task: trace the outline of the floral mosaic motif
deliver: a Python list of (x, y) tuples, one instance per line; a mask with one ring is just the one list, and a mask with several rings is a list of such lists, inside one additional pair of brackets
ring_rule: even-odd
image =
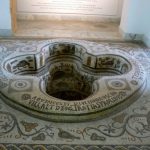
[(37, 127), (40, 125), (37, 123), (32, 123), (24, 121), (23, 120), (19, 122), (18, 121), (15, 116), (10, 113), (6, 112), (0, 111), (0, 137), (5, 136), (3, 135), (11, 134), (12, 131), (16, 129), (17, 129), (18, 135), (17, 137), (16, 135), (16, 139), (21, 138), (33, 137), (32, 138), (33, 141), (38, 140), (45, 140), (46, 137), (50, 137), (48, 138), (52, 139), (54, 135), (53, 128), (51, 125), (46, 125), (42, 127)]
[[(114, 117), (112, 117), (112, 121), (108, 124), (101, 124), (97, 125), (97, 127), (93, 126), (84, 128), (83, 130), (79, 130), (73, 129), (69, 131), (62, 128), (57, 128), (58, 132), (57, 136), (61, 139), (63, 139), (72, 142), (70, 141), (77, 140), (87, 140), (87, 136), (91, 141), (106, 141), (108, 137), (109, 138), (112, 137), (114, 138), (121, 137), (125, 134), (128, 134), (129, 136), (140, 140), (146, 138), (150, 137), (150, 112), (149, 108), (143, 107), (140, 108), (137, 108), (133, 109), (133, 114), (131, 115), (124, 113), (119, 114)], [(6, 112), (0, 111), (0, 136), (5, 136), (3, 135), (9, 134), (15, 129), (17, 129), (18, 135), (19, 136), (15, 138), (28, 137), (32, 137), (33, 142), (34, 141), (44, 141), (49, 136), (52, 140), (54, 136), (53, 126), (49, 125), (46, 125), (42, 127), (39, 127), (39, 124), (34, 122), (25, 121), (23, 120), (19, 122), (18, 121), (15, 116), (10, 113)], [(141, 110), (145, 110), (147, 113), (144, 114), (140, 113), (136, 113), (137, 109)], [(150, 104), (150, 100), (145, 102), (149, 105)]]
[[(111, 122), (108, 124), (101, 124), (96, 127), (88, 127), (84, 129), (84, 133), (88, 135), (89, 136), (93, 136), (93, 134), (98, 134), (100, 137), (100, 134), (102, 139), (104, 139), (106, 137), (120, 137), (124, 135), (125, 133), (132, 137), (136, 138), (140, 140), (144, 138), (149, 138), (150, 136), (150, 111), (149, 107), (143, 107), (143, 106), (140, 108), (135, 108), (132, 115), (128, 115), (124, 113), (122, 113), (112, 118), (112, 122)], [(147, 113), (144, 114), (140, 113), (141, 112), (139, 111), (144, 109)], [(134, 111), (138, 109), (139, 114)], [(150, 103), (150, 101), (149, 103), (148, 106)]]
[(2, 135), (6, 134), (10, 132), (14, 129), (15, 125), (15, 119), (14, 121), (15, 117), (6, 112), (4, 113), (5, 112), (0, 112), (0, 136), (4, 136)]
[(30, 123), (23, 121), (19, 122), (24, 126), (26, 132), (30, 132), (38, 126), (38, 124), (36, 123)]
[[(112, 122), (109, 124), (101, 124), (96, 127), (86, 127), (81, 133), (81, 130), (76, 131), (76, 136), (73, 132), (67, 131), (61, 128), (58, 128), (58, 134), (57, 136), (62, 139), (69, 140), (67, 141), (80, 140), (80, 139), (84, 140), (84, 137), (90, 137), (88, 138), (92, 141), (104, 141), (111, 137), (115, 138), (123, 136), (125, 133), (132, 137), (139, 139), (139, 140), (145, 138), (150, 137), (150, 119), (149, 121), (150, 115), (150, 110), (148, 111), (148, 108), (139, 108), (147, 110), (148, 112), (145, 114), (138, 114), (128, 115), (124, 113), (122, 113), (112, 118)], [(38, 125), (37, 123), (32, 123), (21, 121), (20, 123), (23, 125), (24, 129), (26, 132), (30, 132), (35, 129)], [(46, 137), (44, 133), (42, 131), (40, 134), (36, 133), (32, 140), (37, 140), (41, 141), (45, 139)], [(11, 126), (7, 126), (9, 124), (7, 123), (6, 123), (6, 127), (2, 126), (4, 129), (9, 127)], [(77, 134), (79, 135), (81, 136), (77, 136)], [(53, 128), (51, 127), (50, 127), (51, 129)]]

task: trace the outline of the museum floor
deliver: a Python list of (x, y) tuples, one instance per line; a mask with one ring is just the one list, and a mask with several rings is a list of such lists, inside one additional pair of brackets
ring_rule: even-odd
[[(119, 42), (114, 42), (110, 41), (106, 42), (99, 42), (102, 46), (104, 45), (113, 50), (118, 49), (124, 51), (133, 57), (142, 64), (145, 69), (147, 76), (147, 83), (143, 93), (137, 100), (126, 108), (116, 112), (110, 115), (103, 119), (99, 119), (80, 123), (57, 123), (50, 121), (42, 120), (22, 112), (6, 104), (5, 101), (0, 98), (0, 150), (60, 150), (150, 150), (150, 81), (150, 49), (146, 48), (143, 44), (137, 43), (132, 43), (120, 42), (120, 39)], [(55, 25), (51, 25), (47, 24), (46, 29), (42, 29), (38, 30), (38, 23), (28, 24), (32, 27), (36, 29), (31, 33), (31, 30), (27, 30), (28, 26), (21, 21), (19, 24), (19, 29), (15, 36), (21, 36), (25, 35), (31, 37), (31, 34), (34, 37), (38, 35), (42, 36), (51, 37), (61, 37), (63, 30), (67, 28), (66, 36), (64, 37), (69, 37), (73, 38), (75, 33), (77, 37), (88, 39), (88, 32), (81, 28), (80, 29), (81, 32), (74, 32), (79, 30), (78, 28), (78, 24), (74, 24), (73, 31), (68, 30), (69, 25), (66, 24), (65, 26), (60, 28), (59, 24)], [(35, 48), (37, 44), (42, 42), (39, 40), (6, 40), (0, 39), (0, 59), (1, 61), (6, 57), (13, 51), (24, 50), (31, 50), (28, 46)], [(103, 35), (99, 35), (101, 31), (100, 29), (98, 34), (95, 29), (100, 26), (105, 27), (101, 24), (96, 27), (91, 27), (92, 32), (90, 34), (91, 40), (98, 37), (101, 39)], [(121, 38), (118, 33), (111, 31), (106, 36), (105, 40), (113, 37), (116, 41)], [(47, 33), (49, 27), (55, 29), (55, 33), (51, 31)], [(0, 81), (0, 88), (3, 88), (4, 85)], [(40, 34), (41, 30), (45, 32), (45, 35)], [(24, 26), (24, 28), (20, 29), (20, 26)], [(116, 30), (115, 26), (111, 27)], [(106, 34), (108, 31), (106, 26), (106, 28)], [(0, 65), (0, 70), (2, 67)]]
[(75, 21), (28, 21), (18, 20), (18, 27), (16, 32), (14, 36), (16, 37), (23, 38), (25, 37), (30, 38), (71, 38), (75, 39), (94, 40), (108, 40), (119, 41), (123, 41), (120, 34), (119, 33), (119, 23), (113, 22), (108, 22), (110, 23), (105, 22), (101, 22), (93, 23), (95, 22)]

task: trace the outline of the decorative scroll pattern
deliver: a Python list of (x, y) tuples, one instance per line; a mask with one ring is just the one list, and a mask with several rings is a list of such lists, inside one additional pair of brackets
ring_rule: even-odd
[[(14, 130), (17, 129), (17, 136), (14, 138), (28, 137), (32, 137), (32, 141), (43, 141), (47, 138), (45, 137), (50, 137), (51, 139), (59, 137), (61, 139), (73, 141), (76, 140), (82, 140), (84, 141), (88, 139), (89, 140), (93, 142), (96, 141), (105, 141), (109, 138), (114, 138), (121, 137), (125, 134), (127, 134), (135, 140), (135, 139), (140, 141), (145, 138), (149, 138), (150, 136), (150, 108), (149, 110), (150, 101), (146, 101), (145, 104), (149, 107), (143, 107), (133, 109), (133, 114), (129, 115), (125, 113), (121, 113), (112, 118), (110, 123), (102, 124), (102, 123), (96, 126), (88, 126), (83, 129), (84, 130), (75, 129), (71, 129), (75, 131), (73, 132), (62, 128), (58, 128), (54, 126), (48, 125), (42, 126), (44, 127), (39, 127), (39, 123), (35, 122), (31, 122), (25, 121), (24, 120), (18, 121), (16, 117), (10, 113), (6, 112), (0, 111), (0, 137), (1, 137), (10, 133)], [(140, 112), (148, 112), (146, 113), (138, 113)], [(55, 129), (55, 133), (54, 131), (53, 129)]]
[(17, 135), (15, 137), (16, 139), (24, 137), (24, 138), (28, 138), (31, 137), (33, 141), (39, 140), (41, 141), (45, 140), (46, 136), (50, 136), (48, 137), (53, 138), (54, 135), (53, 128), (51, 125), (46, 125), (42, 127), (37, 127), (40, 125), (37, 123), (33, 123), (22, 120), (23, 121), (18, 122), (17, 118), (13, 115), (11, 113), (7, 112), (0, 111), (0, 137), (3, 137), (4, 135), (11, 134), (12, 131), (17, 129)]

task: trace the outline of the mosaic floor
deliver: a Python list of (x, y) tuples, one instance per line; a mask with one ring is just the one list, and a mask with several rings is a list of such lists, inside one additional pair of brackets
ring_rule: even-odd
[[(50, 121), (42, 120), (22, 112), (6, 104), (4, 99), (1, 96), (0, 103), (0, 149), (17, 150), (33, 150), (31, 149), (40, 150), (117, 150), (149, 150), (150, 148), (150, 85), (149, 81), (150, 73), (150, 50), (142, 45), (133, 43), (123, 43), (99, 42), (99, 43), (103, 49), (106, 48), (112, 51), (118, 50), (125, 51), (129, 55), (133, 57), (142, 64), (144, 68), (146, 73), (147, 83), (143, 93), (136, 101), (131, 104), (126, 108), (122, 107), (121, 111), (117, 111), (103, 119), (98, 119), (84, 122), (80, 123), (57, 123)], [(36, 50), (36, 46), (44, 41), (40, 41), (6, 40), (0, 40), (0, 62), (4, 59), (10, 54), (15, 51), (21, 50), (24, 51), (30, 51), (32, 46), (32, 50)], [(5, 86), (4, 81), (0, 83), (1, 90)], [(91, 44), (96, 46), (96, 43)]]

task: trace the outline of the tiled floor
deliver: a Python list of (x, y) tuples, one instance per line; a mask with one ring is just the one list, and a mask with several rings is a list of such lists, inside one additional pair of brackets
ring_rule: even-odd
[[(4, 99), (0, 97), (0, 150), (55, 150), (150, 150), (150, 84), (150, 49), (146, 48), (139, 44), (130, 43), (108, 42), (100, 42), (101, 45), (114, 50), (117, 49), (123, 50), (133, 57), (138, 61), (144, 66), (147, 77), (147, 84), (143, 94), (133, 103), (125, 109), (121, 111), (107, 117), (103, 119), (99, 119), (92, 121), (81, 123), (57, 123), (49, 121), (39, 119), (35, 117), (22, 112), (6, 104)], [(19, 50), (32, 50), (28, 47), (36, 47), (37, 43), (38, 44), (42, 42), (40, 41), (7, 40), (0, 40), (0, 61), (1, 61), (13, 52)], [(5, 87), (4, 80), (0, 82), (0, 88)]]
[(93, 40), (97, 40), (95, 41), (102, 40), (121, 41), (123, 40), (119, 32), (119, 23), (114, 23), (110, 22), (105, 23), (101, 22), (93, 23), (95, 22), (86, 22), (64, 21), (18, 21), (18, 28), (16, 34), (15, 32), (15, 37), (19, 37), (38, 38), (71, 38), (76, 39)]

